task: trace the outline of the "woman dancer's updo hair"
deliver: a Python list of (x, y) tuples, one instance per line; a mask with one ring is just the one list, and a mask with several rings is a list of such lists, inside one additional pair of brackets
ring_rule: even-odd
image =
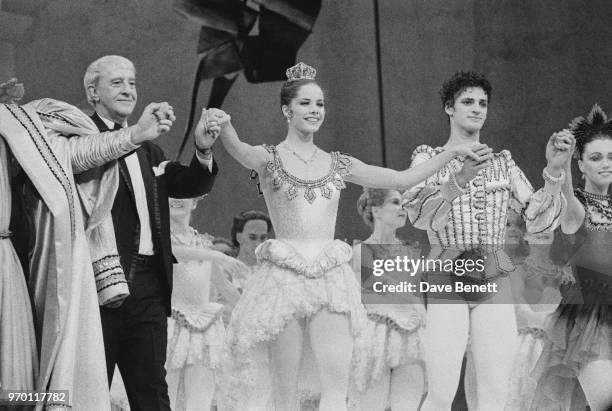
[(581, 159), (586, 145), (592, 141), (597, 139), (606, 138), (612, 139), (612, 120), (608, 121), (606, 113), (603, 111), (599, 105), (595, 104), (586, 118), (582, 116), (576, 118), (571, 121), (569, 125), (570, 130), (574, 136), (576, 141), (576, 149), (575, 156), (579, 159)]
[(377, 207), (383, 205), (388, 195), (390, 190), (386, 189), (368, 188), (364, 188), (364, 190), (357, 202), (357, 209), (359, 214), (367, 225), (373, 229), (374, 224), (374, 220), (372, 212), (372, 207)]
[(291, 67), (286, 70), (287, 81), (282, 85), (280, 96), (280, 102), (281, 106), (290, 104), (291, 100), (295, 98), (302, 86), (309, 84), (314, 84), (321, 87), (315, 79), (316, 71), (313, 67), (311, 67), (301, 62)]

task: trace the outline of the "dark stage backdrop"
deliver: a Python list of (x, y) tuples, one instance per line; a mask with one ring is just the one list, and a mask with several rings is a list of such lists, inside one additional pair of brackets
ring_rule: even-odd
[[(402, 170), (409, 165), (411, 152), (419, 144), (441, 145), (447, 137), (447, 123), (437, 93), (443, 80), (459, 69), (476, 69), (486, 73), (494, 86), (489, 117), (482, 134), (483, 140), (497, 149), (508, 148), (536, 187), (540, 187), (546, 140), (551, 133), (566, 126), (570, 118), (586, 112), (595, 101), (612, 111), (611, 84), (612, 54), (608, 51), (612, 38), (612, 8), (607, 0), (484, 0), (430, 1), (380, 0), (381, 49), (388, 166)], [(19, 13), (20, 4), (26, 4), (34, 22), (24, 35), (14, 40), (14, 63), (8, 68), (25, 83), (27, 100), (50, 96), (87, 108), (81, 77), (88, 63), (104, 54), (121, 54), (132, 60), (137, 68), (139, 99), (137, 113), (150, 101), (169, 100), (179, 117), (173, 132), (158, 141), (170, 158), (176, 154), (187, 116), (190, 91), (197, 62), (196, 51), (199, 28), (172, 11), (171, 0), (31, 0), (3, 0), (2, 9)], [(342, 150), (374, 165), (382, 163), (373, 0), (325, 0), (312, 34), (298, 54), (299, 59), (316, 67), (327, 98), (327, 119), (315, 141), (324, 150)], [(266, 209), (248, 172), (231, 159), (219, 144), (214, 154), (222, 169), (213, 191), (196, 212), (194, 222), (201, 231), (228, 237), (233, 213), (250, 208)], [(222, 107), (229, 112), (242, 139), (254, 144), (279, 142), (285, 135), (285, 124), (279, 108), (279, 83), (251, 85), (240, 77)], [(342, 196), (335, 235), (342, 239), (366, 238), (368, 232), (356, 212), (355, 202), (362, 189), (352, 185)], [(200, 105), (207, 100), (210, 85), (208, 81), (200, 92)], [(406, 228), (405, 235), (414, 236), (414, 232)]]

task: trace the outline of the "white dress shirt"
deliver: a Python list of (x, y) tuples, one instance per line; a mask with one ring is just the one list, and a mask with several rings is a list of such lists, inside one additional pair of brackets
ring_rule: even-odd
[[(147, 201), (145, 188), (139, 161), (135, 150), (124, 158), (132, 184), (135, 198), (136, 206), (140, 224), (140, 237), (138, 254), (145, 255), (154, 255), (154, 249), (152, 235), (150, 217)], [(212, 171), (212, 157), (208, 159), (202, 158), (196, 150), (196, 156), (201, 164), (207, 166), (210, 171)], [(98, 113), (98, 115), (111, 131), (115, 125), (114, 121), (105, 118)], [(166, 161), (156, 166), (163, 171), (168, 161)], [(123, 123), (123, 127), (127, 127), (127, 123)]]

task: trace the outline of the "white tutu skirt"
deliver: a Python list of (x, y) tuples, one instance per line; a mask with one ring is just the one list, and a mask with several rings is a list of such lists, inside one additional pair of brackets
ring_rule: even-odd
[(173, 307), (172, 316), (168, 320), (168, 337), (166, 369), (170, 371), (194, 364), (202, 364), (210, 368), (217, 368), (220, 364), (225, 333), (222, 317), (223, 305), (215, 303), (209, 303), (202, 309), (190, 311), (186, 308), (177, 309)]
[[(358, 335), (366, 319), (355, 274), (349, 264), (352, 254), (351, 247), (338, 239), (329, 243), (314, 260), (308, 261), (291, 245), (279, 240), (267, 240), (256, 249), (258, 264), (249, 280), (241, 297), (233, 312), (228, 329), (219, 387), (223, 393), (227, 408), (236, 410), (273, 409), (274, 384), (267, 342), (275, 339), (290, 321), (303, 318), (307, 319), (323, 310), (347, 315), (352, 336)], [(309, 346), (309, 337), (305, 335), (299, 386), (303, 399), (317, 396), (316, 377), (316, 366)], [(263, 396), (269, 396), (266, 407), (250, 407), (253, 399), (261, 405)]]
[(383, 375), (390, 369), (409, 364), (417, 363), (424, 367), (424, 348), (423, 344), (425, 327), (425, 306), (416, 300), (414, 304), (379, 304), (367, 306), (368, 320), (355, 345), (353, 361), (353, 375), (356, 386), (359, 391), (363, 391), (377, 383)]
[(519, 330), (519, 342), (516, 354), (514, 368), (510, 380), (510, 388), (508, 396), (508, 400), (505, 407), (505, 411), (518, 411), (529, 410), (533, 401), (537, 384), (537, 377), (533, 373), (544, 346), (545, 334), (541, 328), (525, 327)]

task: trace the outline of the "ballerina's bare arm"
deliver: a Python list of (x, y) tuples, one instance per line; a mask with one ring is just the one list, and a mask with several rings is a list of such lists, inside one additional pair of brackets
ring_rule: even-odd
[(172, 245), (172, 251), (175, 256), (180, 262), (189, 261), (210, 261), (220, 269), (213, 269), (211, 275), (211, 282), (215, 287), (230, 303), (235, 304), (241, 295), (236, 288), (227, 278), (225, 272), (233, 276), (241, 277), (248, 270), (243, 263), (216, 250), (179, 245)]
[[(573, 234), (578, 231), (584, 220), (585, 216), (585, 209), (582, 203), (578, 200), (574, 194), (574, 189), (572, 180), (571, 165), (571, 154), (568, 161), (564, 164), (565, 178), (561, 190), (567, 201), (567, 207), (561, 212), (561, 229), (566, 234)], [(569, 130), (565, 129), (557, 133), (554, 133), (549, 140), (549, 144), (554, 144), (555, 139), (570, 146), (570, 151), (572, 155), (575, 149), (575, 138)]]
[(172, 244), (172, 250), (173, 254), (179, 262), (185, 262), (194, 260), (197, 261), (211, 261), (215, 263), (221, 263), (223, 258), (227, 256), (219, 251), (211, 249), (189, 246), (182, 245), (178, 245)]
[(220, 137), (225, 148), (232, 157), (246, 168), (257, 170), (264, 166), (267, 162), (268, 158), (268, 153), (266, 149), (261, 146), (253, 146), (240, 140), (236, 131), (231, 123), (231, 118), (228, 114), (221, 110), (215, 108), (206, 110), (206, 114), (202, 116), (206, 124), (205, 126), (208, 132), (217, 133)]
[(346, 178), (347, 181), (364, 186), (371, 187), (404, 190), (412, 187), (418, 184), (439, 170), (452, 159), (457, 156), (464, 155), (473, 158), (480, 163), (489, 161), (492, 156), (492, 150), (484, 144), (478, 143), (470, 143), (456, 146), (440, 153), (429, 160), (411, 168), (401, 171), (366, 164), (359, 160), (351, 158), (352, 165), (350, 174)]

